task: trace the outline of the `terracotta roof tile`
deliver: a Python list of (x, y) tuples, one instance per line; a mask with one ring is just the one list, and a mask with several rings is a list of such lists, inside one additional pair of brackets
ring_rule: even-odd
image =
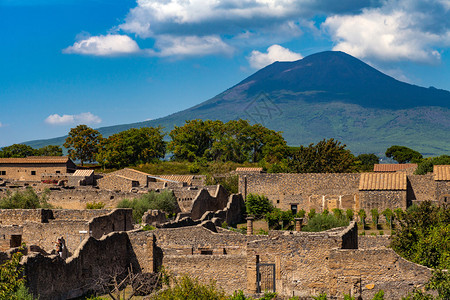
[(77, 170), (71, 175), (74, 176), (88, 177), (91, 176), (94, 172), (94, 170), (84, 169), (86, 170)]
[(263, 170), (263, 168), (257, 167), (238, 167), (237, 169), (236, 167), (236, 172), (262, 172)]
[(194, 175), (156, 175), (158, 176), (154, 176), (159, 180), (163, 179), (162, 180), (166, 179), (172, 181), (181, 182), (185, 182), (189, 185), (191, 185), (194, 177)]
[(404, 173), (362, 173), (360, 179), (359, 190), (407, 190), (407, 175)]
[(395, 172), (412, 168), (417, 168), (417, 164), (375, 164), (374, 167), (374, 172)]
[(434, 180), (439, 181), (450, 181), (450, 165), (434, 165), (433, 172), (434, 176)]
[(30, 156), (32, 157), (20, 158), (0, 158), (0, 164), (28, 164), (32, 163), (36, 164), (45, 163), (56, 163), (60, 164), (62, 163), (66, 163), (69, 161), (69, 157), (65, 156)]

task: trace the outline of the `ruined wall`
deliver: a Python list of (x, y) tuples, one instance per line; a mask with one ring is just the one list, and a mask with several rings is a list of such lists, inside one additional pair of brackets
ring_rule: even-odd
[(43, 256), (37, 253), (31, 254), (23, 258), (22, 263), (25, 268), (25, 274), (27, 277), (27, 284), (30, 290), (35, 296), (39, 295), (42, 300), (50, 299), (55, 300), (72, 298), (80, 296), (84, 294), (88, 291), (98, 289), (95, 284), (102, 280), (109, 280), (110, 276), (125, 271), (132, 262), (136, 269), (139, 269), (136, 258), (132, 253), (129, 239), (127, 233), (112, 233), (97, 240), (91, 237), (83, 241), (79, 248), (75, 251), (74, 255), (65, 261), (56, 256)]
[(36, 222), (38, 223), (47, 222), (51, 219), (53, 219), (53, 211), (48, 209), (0, 209), (0, 224), (5, 225), (19, 225), (23, 224), (27, 222)]
[(412, 201), (418, 201), (435, 200), (436, 194), (436, 184), (434, 180), (433, 174), (429, 174), (425, 175), (407, 175), (408, 183), (408, 199)]
[(105, 234), (115, 231), (127, 231), (133, 229), (132, 209), (120, 208), (122, 209), (116, 209), (106, 215), (98, 216), (92, 219), (89, 223), (89, 229), (91, 232), (91, 236), (98, 238)]
[[(426, 267), (407, 261), (400, 257), (391, 249), (380, 249), (358, 250), (343, 250), (339, 249), (331, 250), (327, 262), (329, 273), (329, 290), (328, 295), (335, 296), (341, 295), (345, 293), (355, 295), (359, 295), (361, 290), (362, 299), (372, 299), (375, 293), (383, 289), (385, 293), (385, 299), (400, 299), (405, 296), (415, 288), (421, 289), (431, 276), (431, 270)], [(369, 289), (372, 285), (374, 285), (373, 289)]]
[(11, 248), (18, 247), (21, 245), (23, 232), (23, 226), (11, 225), (1, 226), (0, 224), (0, 251), (6, 251), (10, 249)]
[(398, 208), (402, 208), (404, 211), (407, 207), (407, 191), (401, 191), (385, 190), (387, 191), (381, 190), (383, 191), (360, 191), (359, 200), (360, 198), (360, 208), (364, 209), (369, 213), (370, 209), (377, 208), (380, 213), (387, 208), (393, 209)]
[(203, 214), (207, 211), (215, 211), (224, 209), (226, 207), (228, 200), (228, 194), (222, 186), (218, 185), (216, 188), (215, 192), (212, 196), (206, 189), (202, 189), (198, 194), (192, 203), (192, 206), (190, 210), (190, 217), (194, 220), (201, 218)]
[(291, 209), (291, 204), (298, 205), (298, 209), (302, 209), (309, 210), (313, 208), (322, 212), (323, 207), (330, 209), (334, 208), (353, 209), (357, 209), (357, 198), (360, 174), (354, 174), (249, 174), (239, 177), (239, 192), (245, 196), (250, 193), (262, 194), (268, 197), (273, 203), (277, 207), (283, 210)]
[(441, 203), (450, 203), (450, 181), (436, 181), (436, 200), (437, 200)]
[(67, 168), (66, 164), (58, 164), (53, 163), (49, 164), (0, 164), (0, 171), (5, 171), (6, 173), (5, 175), (1, 175), (2, 178), (11, 180), (26, 181), (40, 181), (43, 174), (47, 174), (49, 173), (53, 174), (60, 173), (67, 173)]
[(384, 248), (388, 248), (390, 244), (391, 241), (390, 236), (386, 235), (382, 235), (382, 236), (378, 235), (374, 236), (368, 235), (364, 235), (366, 236), (358, 236), (358, 249), (371, 249)]
[(118, 170), (107, 175), (118, 175), (138, 181), (140, 186), (142, 187), (146, 187), (148, 183), (148, 178), (149, 174), (132, 169), (128, 168), (123, 168), (125, 169)]
[(97, 186), (101, 189), (113, 191), (122, 191), (129, 192), (134, 187), (138, 187), (139, 185), (139, 181), (119, 175), (113, 174), (108, 174), (108, 175), (102, 178), (97, 180)]

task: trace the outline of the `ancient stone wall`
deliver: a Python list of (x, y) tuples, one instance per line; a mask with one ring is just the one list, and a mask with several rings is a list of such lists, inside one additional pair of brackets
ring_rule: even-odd
[(102, 178), (97, 180), (97, 185), (100, 189), (114, 191), (120, 191), (129, 192), (134, 187), (138, 187), (139, 185), (139, 181), (126, 177), (120, 175), (112, 174), (108, 174), (108, 175)]
[(390, 236), (386, 235), (381, 236), (379, 235), (374, 236), (368, 235), (366, 236), (358, 236), (358, 249), (369, 249), (388, 248), (389, 246), (391, 241)]
[(49, 164), (4, 164), (0, 165), (0, 171), (6, 171), (5, 175), (1, 175), (2, 178), (10, 180), (27, 181), (41, 181), (41, 176), (44, 174), (48, 174), (67, 173), (67, 168), (66, 164), (58, 164), (53, 163)]
[(119, 175), (139, 182), (139, 186), (144, 187), (146, 187), (148, 183), (149, 179), (148, 178), (149, 174), (132, 169), (128, 168), (124, 168), (113, 172), (107, 175)]
[(42, 223), (50, 221), (48, 220), (54, 218), (52, 210), (46, 209), (0, 209), (0, 224), (5, 225), (19, 225), (23, 224), (27, 222), (31, 222)]
[(57, 256), (44, 256), (37, 253), (33, 253), (23, 258), (22, 263), (25, 268), (25, 274), (27, 277), (27, 284), (30, 290), (35, 296), (39, 295), (41, 300), (52, 299), (50, 300), (68, 299), (80, 296), (91, 290), (96, 290), (100, 287), (96, 283), (105, 282), (111, 279), (111, 276), (124, 272), (133, 263), (135, 271), (140, 269), (135, 256), (130, 252), (131, 247), (127, 233), (112, 233), (103, 237), (99, 240), (92, 238), (85, 239), (78, 249), (74, 253), (74, 255), (65, 261)]
[(407, 175), (408, 181), (408, 199), (412, 201), (418, 200), (416, 201), (436, 200), (436, 184), (434, 180), (433, 174), (429, 174), (425, 175)]
[(354, 250), (350, 250), (334, 249), (330, 251), (329, 256), (326, 262), (329, 272), (328, 287), (329, 285), (328, 295), (335, 296), (346, 294), (361, 295), (363, 299), (372, 299), (375, 293), (382, 289), (385, 293), (385, 299), (400, 299), (405, 296), (415, 288), (421, 289), (429, 279), (432, 271), (426, 267), (415, 264), (405, 260), (397, 255), (392, 249), (380, 249)]
[(112, 211), (105, 215), (94, 217), (89, 223), (89, 229), (92, 237), (99, 238), (105, 234), (116, 231), (127, 231), (133, 229), (132, 209), (120, 208), (122, 209), (116, 209)]
[(398, 208), (406, 209), (408, 205), (407, 198), (407, 191), (397, 191), (387, 190), (385, 191), (360, 191), (359, 197), (360, 201), (360, 208), (365, 209), (367, 213), (372, 209), (376, 208), (380, 213), (387, 208), (393, 209)]
[(450, 203), (450, 181), (436, 181), (436, 200), (437, 200), (441, 203)]

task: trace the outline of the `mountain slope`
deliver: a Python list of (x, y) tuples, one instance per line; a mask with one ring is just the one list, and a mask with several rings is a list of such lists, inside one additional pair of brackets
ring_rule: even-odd
[[(438, 155), (450, 152), (450, 92), (433, 88), (425, 88), (398, 81), (380, 72), (361, 61), (345, 53), (328, 51), (312, 55), (296, 62), (277, 62), (262, 69), (226, 91), (205, 102), (188, 109), (157, 120), (100, 128), (100, 132), (105, 136), (134, 127), (162, 125), (169, 131), (176, 125), (181, 126), (185, 120), (198, 118), (205, 119), (219, 119), (225, 121), (241, 118), (260, 123), (274, 130), (282, 131), (289, 145), (296, 145), (314, 143), (324, 138), (336, 138), (345, 143), (355, 153), (384, 153), (385, 149), (394, 144), (401, 144), (415, 149), (426, 155)], [(27, 142), (34, 148), (49, 144), (63, 144), (64, 136), (56, 139)]]

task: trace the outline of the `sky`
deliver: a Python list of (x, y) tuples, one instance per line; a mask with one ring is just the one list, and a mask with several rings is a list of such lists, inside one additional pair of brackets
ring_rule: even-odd
[(345, 51), (397, 79), (422, 86), (450, 90), (450, 0), (342, 0), (338, 1), (312, 0), (43, 0), (0, 0), (0, 89), (0, 147), (32, 140), (62, 136), (78, 124), (85, 124), (94, 128), (156, 119), (201, 103), (231, 87), (263, 67), (276, 61), (293, 61), (318, 52), (330, 50)]

